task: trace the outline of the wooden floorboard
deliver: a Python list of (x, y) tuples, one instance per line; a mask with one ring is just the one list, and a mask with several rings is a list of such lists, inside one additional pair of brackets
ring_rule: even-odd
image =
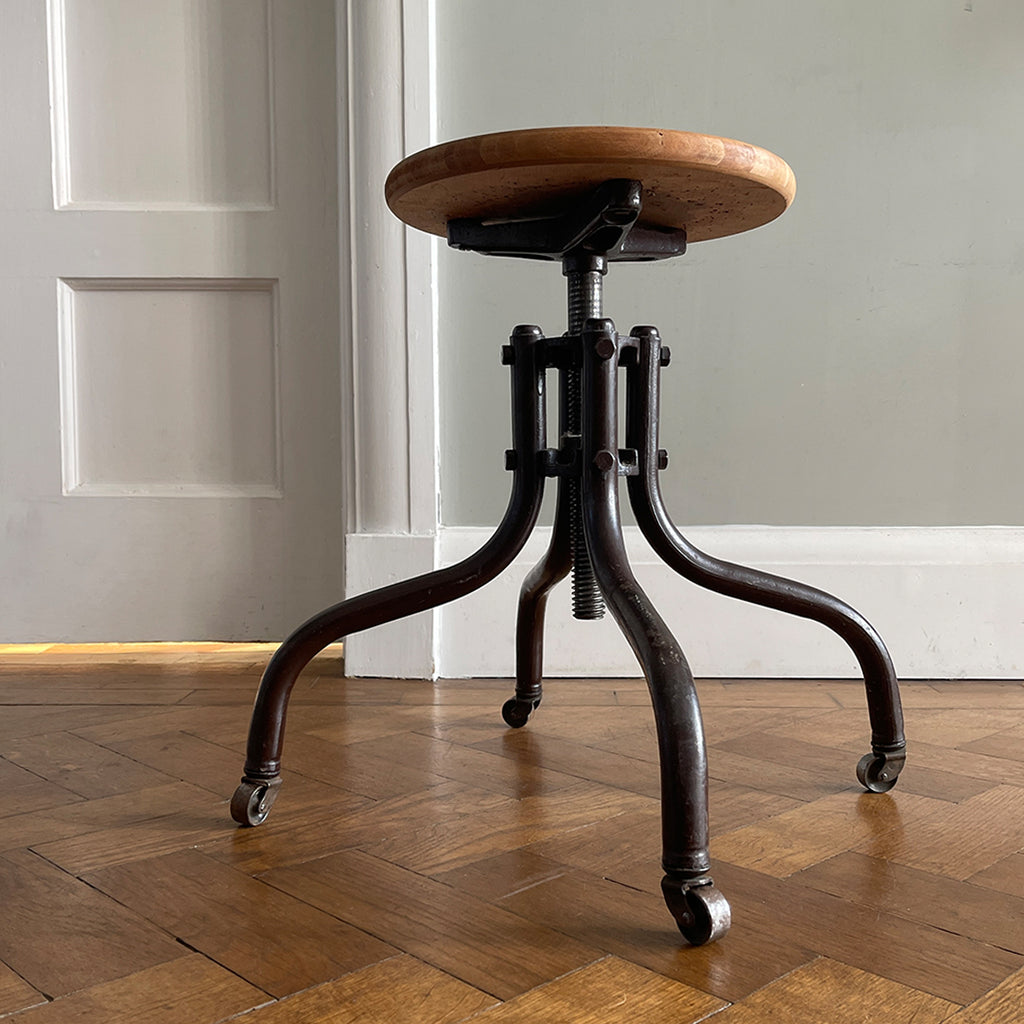
[(193, 954), (110, 981), (86, 987), (35, 1009), (29, 1018), (34, 1024), (78, 1024), (89, 1021), (103, 1021), (107, 1024), (190, 1024), (195, 1021), (211, 1021), (242, 1013), (271, 1001), (267, 994), (200, 954)]
[(410, 956), (398, 956), (242, 1015), (238, 1020), (245, 1024), (397, 1024), (456, 1024), (497, 1003), (496, 999)]
[(143, 915), (136, 914), (27, 849), (0, 854), (0, 891), (3, 895), (3, 914), (0, 929), (0, 959), (30, 985), (47, 996), (60, 997), (97, 981), (111, 980), (184, 955), (187, 950)]
[(506, 681), (346, 680), (337, 651), (313, 664), (295, 689), (284, 753), (285, 786), (269, 820), (258, 829), (238, 829), (226, 806), (241, 773), (249, 710), (269, 646), (196, 645), (114, 647), (38, 645), (0, 650), (0, 1018), (30, 1024), (79, 1022), (177, 1024), (332, 1022), (375, 1024), (578, 1022), (863, 1024), (880, 1020), (926, 1024), (1021, 1024), (1024, 1016), (1024, 684), (1011, 681), (916, 682), (903, 684), (910, 754), (900, 785), (888, 795), (863, 794), (852, 775), (868, 735), (862, 683), (840, 681), (707, 680), (699, 683), (708, 743), (714, 875), (733, 908), (733, 928), (720, 943), (696, 949), (684, 946), (660, 896), (657, 742), (642, 680), (551, 681), (542, 707), (524, 730), (507, 730), (496, 712), (511, 689)]

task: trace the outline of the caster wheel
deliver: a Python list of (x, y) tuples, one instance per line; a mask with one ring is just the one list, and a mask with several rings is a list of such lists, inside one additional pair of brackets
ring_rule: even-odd
[(721, 939), (729, 930), (731, 923), (731, 909), (724, 895), (711, 883), (687, 887), (678, 880), (667, 876), (662, 882), (662, 889), (669, 909), (675, 919), (680, 932), (690, 945), (699, 946)]
[(501, 710), (502, 718), (510, 728), (520, 728), (526, 725), (532, 712), (538, 707), (541, 702), (539, 698), (533, 701), (526, 701), (513, 697), (504, 703)]
[(893, 766), (884, 757), (870, 753), (863, 756), (858, 763), (856, 770), (857, 779), (867, 791), (877, 793), (884, 793), (890, 791), (896, 784), (901, 766)]
[(244, 779), (233, 795), (230, 804), (231, 817), (241, 825), (253, 827), (260, 825), (266, 818), (279, 791), (280, 779), (256, 783)]

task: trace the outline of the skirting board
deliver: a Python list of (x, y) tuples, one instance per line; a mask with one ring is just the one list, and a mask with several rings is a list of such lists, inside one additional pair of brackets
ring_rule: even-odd
[[(345, 638), (345, 672), (349, 676), (434, 679), (440, 675), (435, 654), (438, 612), (434, 610), (420, 613)], [(431, 571), (438, 565), (437, 539), (431, 536), (376, 534), (350, 534), (346, 541), (346, 597), (351, 597)]]
[[(687, 538), (708, 553), (817, 586), (847, 601), (868, 618), (886, 641), (899, 675), (904, 678), (1019, 678), (1024, 676), (1024, 529), (1005, 527), (953, 528), (828, 528), (729, 526), (689, 528)], [(625, 529), (625, 541), (636, 576), (680, 642), (697, 677), (749, 677), (847, 678), (860, 676), (857, 664), (846, 645), (824, 626), (705, 592), (674, 574), (657, 559), (635, 527)], [(538, 530), (507, 572), (477, 592), (443, 608), (350, 639), (346, 646), (346, 670), (354, 675), (419, 677), (511, 677), (514, 672), (514, 622), (520, 581), (545, 551), (551, 530)], [(553, 677), (638, 677), (636, 659), (609, 615), (603, 622), (578, 622), (571, 617), (569, 582), (558, 585), (549, 599), (545, 640), (545, 675)], [(428, 559), (436, 553), (438, 565), (450, 565), (476, 551), (490, 535), (489, 529), (444, 528), (437, 539), (391, 536), (349, 537), (349, 594), (429, 569)]]

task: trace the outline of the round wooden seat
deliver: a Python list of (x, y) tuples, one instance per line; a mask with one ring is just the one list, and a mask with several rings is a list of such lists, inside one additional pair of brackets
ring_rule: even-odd
[(765, 224), (783, 213), (795, 195), (795, 178), (789, 166), (772, 152), (736, 140), (680, 131), (619, 127), (563, 127), (500, 132), (440, 144), (406, 158), (392, 169), (385, 186), (386, 201), (396, 217), (421, 230), (444, 237), (448, 221), (461, 218), (507, 219), (557, 214), (566, 201), (610, 179), (638, 179), (643, 185), (642, 221), (651, 226), (685, 230), (690, 243), (739, 233)]

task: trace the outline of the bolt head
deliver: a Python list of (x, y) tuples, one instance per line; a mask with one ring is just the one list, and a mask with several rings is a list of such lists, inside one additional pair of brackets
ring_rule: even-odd
[(614, 454), (607, 450), (601, 450), (596, 453), (593, 460), (593, 465), (601, 472), (609, 472), (616, 464), (616, 458)]
[(663, 345), (660, 350), (660, 365), (667, 368), (671, 361), (671, 352), (669, 348)]

